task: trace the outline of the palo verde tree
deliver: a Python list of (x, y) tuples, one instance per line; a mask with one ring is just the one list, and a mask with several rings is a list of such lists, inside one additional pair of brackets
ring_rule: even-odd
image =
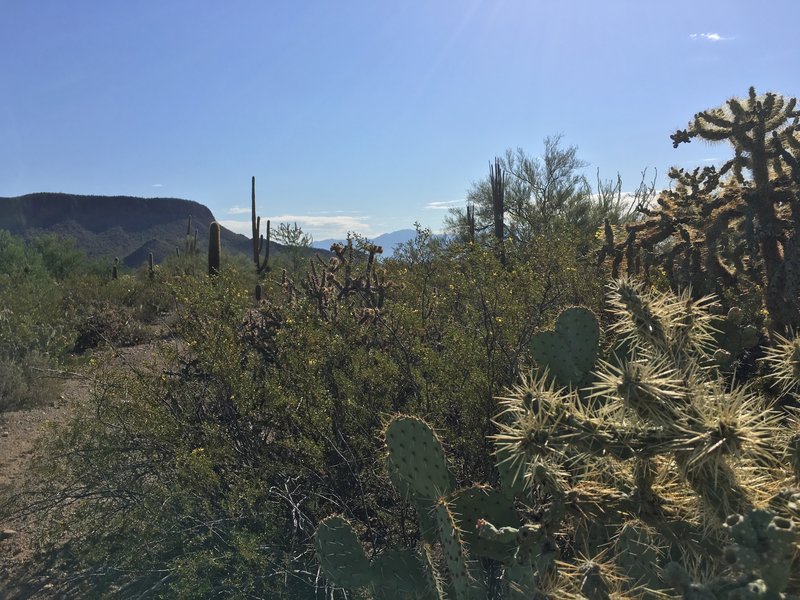
[[(561, 136), (546, 137), (541, 158), (528, 155), (522, 148), (506, 150), (505, 155), (496, 161), (504, 178), (503, 211), (503, 237), (512, 242), (528, 243), (538, 235), (552, 233), (567, 225), (591, 236), (607, 217), (618, 223), (624, 212), (624, 204), (620, 193), (614, 193), (605, 183), (599, 186), (604, 193), (593, 194), (592, 187), (582, 170), (588, 165), (578, 157), (576, 147), (561, 147)], [(492, 232), (497, 236), (496, 206), (494, 200), (492, 180), (498, 176), (496, 165), (492, 165), (491, 176), (474, 183), (467, 195), (468, 212), (463, 209), (453, 209), (446, 223), (451, 231), (460, 232), (475, 230), (477, 234)]]
[(295, 222), (293, 223), (279, 223), (277, 230), (272, 234), (275, 240), (284, 246), (281, 254), (286, 256), (287, 262), (284, 263), (291, 271), (294, 274), (298, 273), (302, 264), (305, 262), (306, 257), (310, 256), (313, 242), (313, 237), (307, 233)]

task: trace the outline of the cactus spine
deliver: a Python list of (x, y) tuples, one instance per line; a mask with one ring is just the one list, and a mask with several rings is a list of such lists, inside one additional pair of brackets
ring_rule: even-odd
[[(597, 351), (597, 318), (589, 311), (565, 310), (551, 334), (564, 338), (547, 346), (548, 362), (578, 353), (577, 380), (592, 381), (581, 390), (571, 381), (563, 387), (543, 369), (538, 375), (527, 377), (498, 400), (503, 411), (495, 418), (499, 431), (493, 436), (501, 481), (513, 488), (500, 490), (481, 485), (457, 490), (438, 436), (423, 420), (408, 416), (395, 416), (385, 430), (390, 478), (401, 494), (416, 503), (425, 554), (420, 581), (441, 581), (441, 585), (418, 590), (421, 598), (484, 598), (490, 571), (481, 570), (487, 559), (503, 563), (501, 590), (513, 598), (662, 598), (676, 591), (688, 599), (788, 598), (800, 591), (796, 521), (799, 517), (800, 418), (778, 412), (751, 391), (726, 383), (715, 370), (711, 299), (694, 300), (688, 295), (650, 293), (631, 281), (621, 280), (610, 287), (608, 304), (613, 323), (606, 331), (611, 361), (599, 361), (591, 379), (585, 374)], [(784, 391), (800, 389), (798, 341), (786, 339), (783, 349), (766, 357)], [(337, 582), (337, 558), (322, 556), (327, 550), (318, 546), (324, 573)], [(371, 589), (390, 584), (376, 571), (373, 559)], [(564, 353), (571, 344), (587, 347)]]

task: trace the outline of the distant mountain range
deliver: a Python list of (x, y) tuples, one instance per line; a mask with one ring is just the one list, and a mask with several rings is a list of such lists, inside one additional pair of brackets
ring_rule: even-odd
[[(78, 247), (92, 259), (111, 259), (117, 256), (127, 267), (136, 268), (148, 261), (148, 255), (152, 252), (156, 263), (175, 253), (177, 247), (183, 253), (187, 234), (187, 227), (191, 217), (191, 236), (197, 230), (197, 244), (202, 255), (207, 251), (209, 224), (216, 219), (207, 207), (195, 201), (173, 198), (144, 198), (125, 196), (99, 196), (58, 193), (35, 193), (14, 197), (0, 197), (0, 229), (28, 239), (45, 233), (74, 238)], [(391, 257), (398, 246), (414, 239), (416, 235), (415, 229), (403, 229), (374, 237), (371, 241), (384, 248), (383, 257)], [(252, 256), (252, 243), (250, 238), (222, 227), (222, 246), (228, 252)], [(327, 255), (333, 242), (346, 243), (346, 239), (327, 239), (313, 242), (313, 248)], [(282, 245), (272, 242), (270, 248), (274, 257), (284, 249)]]
[[(383, 252), (382, 257), (391, 257), (398, 245), (404, 244), (416, 238), (416, 231), (413, 229), (403, 229), (392, 232), (382, 234), (374, 238), (370, 238), (373, 243), (383, 247)], [(334, 243), (346, 244), (346, 239), (339, 239), (331, 238), (312, 242), (312, 246), (319, 249), (330, 250), (330, 246)]]
[[(199, 251), (204, 254), (207, 248), (209, 224), (216, 219), (207, 207), (194, 201), (172, 198), (141, 198), (125, 196), (93, 196), (58, 193), (36, 193), (15, 197), (0, 197), (0, 228), (25, 238), (46, 234), (72, 237), (89, 258), (107, 258), (118, 257), (125, 265), (136, 268), (147, 261), (149, 253), (153, 253), (155, 262), (160, 262), (168, 255), (174, 255), (177, 247), (183, 253), (190, 216), (192, 236), (197, 229)], [(223, 227), (221, 237), (223, 248), (232, 253), (252, 254), (251, 239), (228, 230)], [(270, 251), (280, 252), (281, 245), (273, 243)]]

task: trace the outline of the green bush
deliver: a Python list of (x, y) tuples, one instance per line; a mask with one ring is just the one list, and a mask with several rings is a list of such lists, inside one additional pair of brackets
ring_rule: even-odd
[[(369, 266), (368, 256), (354, 251), (347, 265), (353, 283), (369, 268), (386, 299), (378, 304), (356, 284), (344, 295), (324, 290), (309, 279), (296, 284), (273, 277), (263, 281), (264, 301), (256, 304), (252, 294), (253, 276), (239, 273), (229, 261), (216, 278), (179, 276), (169, 281), (161, 270), (154, 280), (124, 275), (117, 280), (71, 287), (70, 303), (78, 315), (106, 315), (117, 332), (124, 307), (132, 308), (148, 286), (163, 286), (178, 307), (172, 350), (158, 357), (159, 368), (100, 371), (97, 389), (72, 422), (50, 437), (38, 456), (39, 485), (17, 500), (47, 507), (53, 539), (68, 538), (77, 568), (91, 574), (88, 591), (114, 585), (126, 598), (153, 588), (153, 595), (189, 597), (210, 596), (313, 597), (317, 570), (309, 546), (314, 524), (331, 511), (345, 511), (369, 522), (375, 539), (397, 536), (396, 496), (380, 467), (381, 443), (374, 435), (387, 415), (399, 410), (426, 415), (450, 437), (459, 479), (496, 478), (490, 442), (495, 394), (515, 380), (520, 365), (528, 360), (528, 343), (535, 328), (553, 319), (559, 308), (580, 298), (599, 297), (600, 289), (587, 275), (592, 271), (573, 254), (568, 235), (522, 250), (509, 249), (506, 269), (491, 250), (457, 244), (436, 244), (424, 234), (399, 259)], [(329, 285), (347, 269), (332, 264), (317, 266), (316, 277)], [(322, 310), (318, 294), (328, 294)]]

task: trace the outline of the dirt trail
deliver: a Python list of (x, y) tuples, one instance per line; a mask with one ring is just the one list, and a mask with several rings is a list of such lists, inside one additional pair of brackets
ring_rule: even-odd
[[(67, 376), (59, 395), (55, 400), (34, 408), (0, 413), (0, 500), (20, 488), (28, 474), (29, 466), (36, 442), (51, 423), (57, 425), (67, 422), (77, 403), (88, 395), (91, 387), (93, 376), (74, 373)], [(66, 575), (55, 571), (47, 573), (48, 566), (33, 564), (34, 558), (33, 541), (38, 523), (34, 517), (22, 517), (0, 522), (0, 598), (16, 599), (29, 598), (62, 598), (70, 597), (60, 584)], [(105, 368), (149, 365), (155, 355), (158, 343), (151, 343), (138, 346), (104, 351), (98, 354), (97, 362), (103, 365), (99, 373)]]
[[(26, 476), (35, 444), (49, 423), (57, 424), (66, 422), (76, 401), (87, 393), (88, 387), (88, 378), (72, 378), (64, 381), (62, 390), (57, 399), (41, 407), (0, 413), (0, 497), (14, 493), (22, 484)], [(43, 575), (13, 584), (16, 575), (33, 560), (32, 540), (37, 524), (35, 519), (28, 517), (13, 519), (7, 522), (0, 521), (0, 596), (11, 598), (36, 597), (37, 593), (46, 595), (55, 586)]]

